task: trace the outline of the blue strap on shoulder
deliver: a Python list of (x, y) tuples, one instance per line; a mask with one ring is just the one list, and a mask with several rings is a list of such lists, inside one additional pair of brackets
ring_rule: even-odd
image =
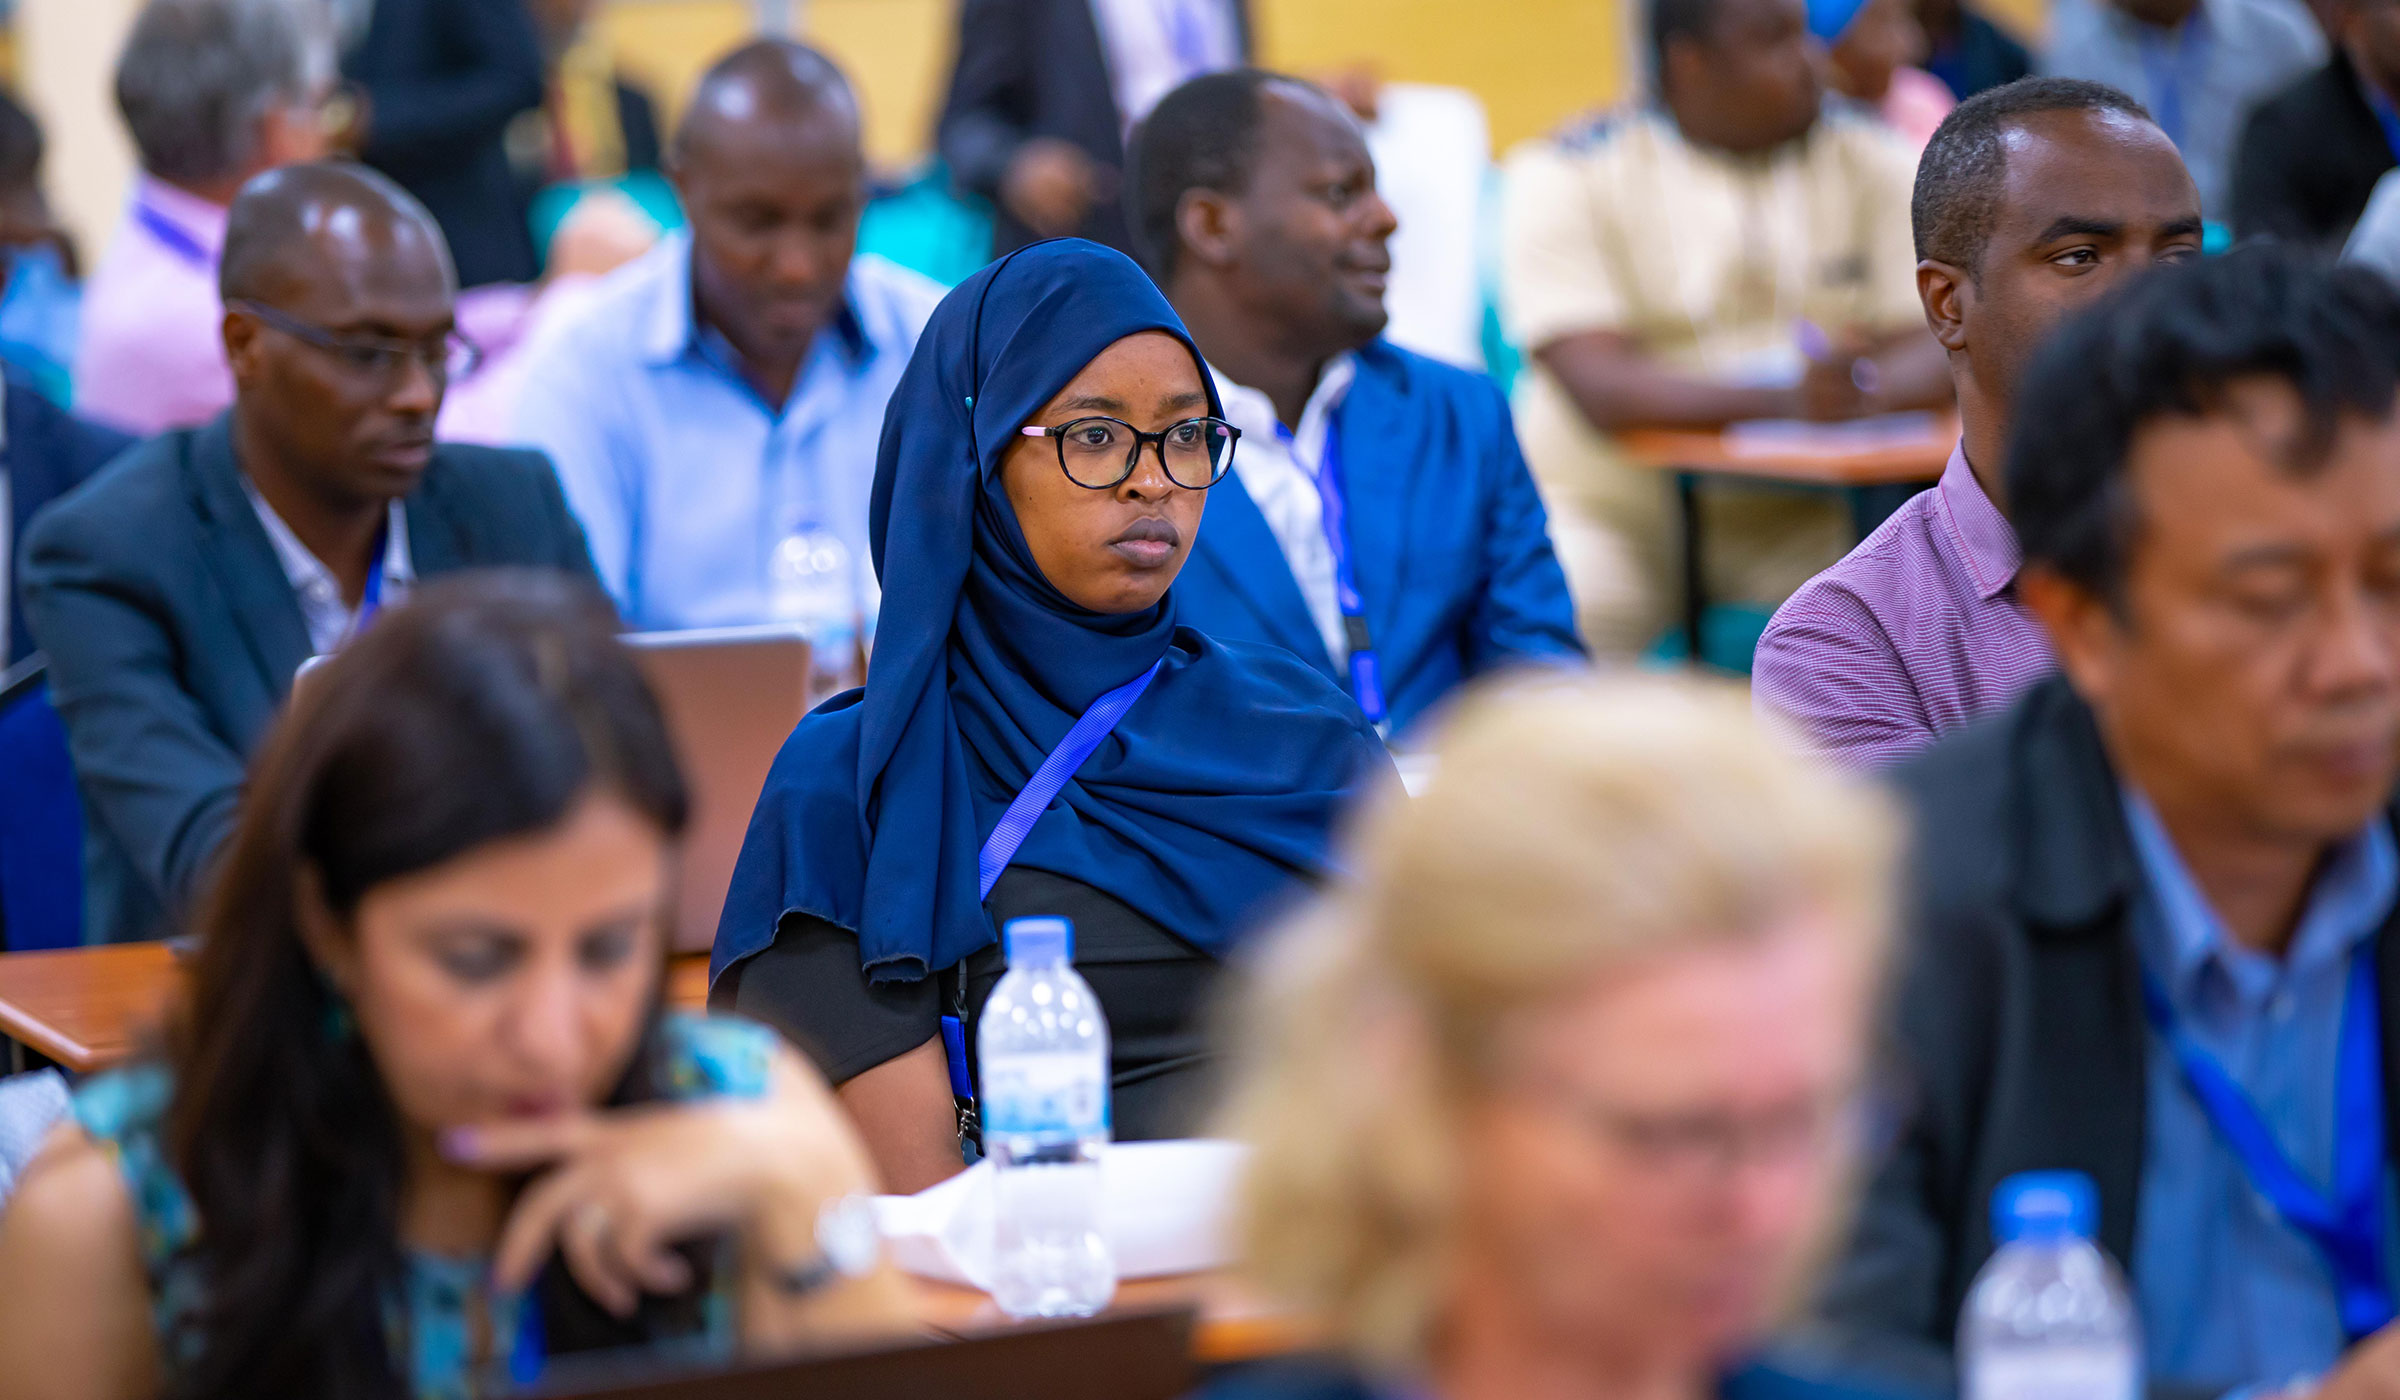
[[(1013, 799), (981, 849), (978, 862), (979, 899), (986, 899), (1043, 813), (1153, 681), (1163, 665), (1163, 657), (1135, 679), (1102, 695), (1088, 707)], [(942, 1017), (942, 1031), (952, 1091), (960, 1100), (972, 1100), (973, 1092), (963, 1016), (950, 1013)]]

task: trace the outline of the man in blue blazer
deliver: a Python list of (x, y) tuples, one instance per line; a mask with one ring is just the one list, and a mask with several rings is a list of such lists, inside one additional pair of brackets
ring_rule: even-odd
[(423, 576), (474, 566), (544, 566), (594, 578), (586, 546), (547, 461), (537, 454), (433, 443), (433, 426), (448, 378), (466, 355), (452, 329), (455, 279), (439, 229), (424, 208), (384, 177), (350, 164), (293, 165), (255, 179), (233, 205), (219, 278), (227, 310), (223, 333), (238, 392), (231, 411), (205, 427), (171, 432), (134, 449), (32, 522), (21, 572), (26, 616), (50, 663), (51, 691), (65, 724), (86, 812), (86, 936), (111, 942), (168, 933), (198, 893), (235, 823), (246, 763), (306, 659), (334, 649)]
[(1134, 139), (1132, 211), (1153, 272), (1207, 357), (1231, 420), (1242, 430), (1231, 473), (1212, 490), (1205, 526), (1176, 591), (1182, 620), (1214, 636), (1282, 644), (1347, 686), (1372, 719), (1398, 734), (1465, 680), (1509, 664), (1582, 657), (1567, 586), (1548, 537), (1545, 510), (1519, 451), (1505, 397), (1489, 379), (1398, 348), (1380, 337), (1394, 215), (1376, 192), (1374, 165), (1356, 121), (1336, 99), (1303, 81), (1247, 69), (1195, 78), (1164, 98)]

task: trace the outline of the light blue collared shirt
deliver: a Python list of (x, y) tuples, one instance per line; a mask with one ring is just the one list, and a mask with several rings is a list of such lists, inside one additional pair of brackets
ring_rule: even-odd
[[(2400, 849), (2382, 816), (2337, 850), (2318, 876), (2285, 957), (2279, 960), (2236, 944), (2197, 886), (2151, 805), (2128, 787), (2123, 804), (2145, 887), (2134, 913), (2135, 934), (2144, 964), (2159, 978), (2182, 1024), (2250, 1096), (2296, 1169), (2319, 1191), (2331, 1181), (2335, 1151), (2337, 1053), (2352, 953), (2382, 928), (2400, 895)], [(2322, 1254), (2257, 1192), (2187, 1086), (2171, 1053), (2154, 1032), (2149, 1039), (2146, 1142), (2133, 1273), (2152, 1380), (2229, 1390), (2278, 1387), (2329, 1368), (2345, 1348), (2337, 1298)], [(2395, 1257), (2387, 1203), (2386, 1258)]]
[(526, 350), (529, 368), (517, 412), (516, 437), (548, 453), (587, 536), (595, 564), (630, 627), (665, 631), (771, 621), (769, 562), (777, 542), (803, 528), (828, 529), (848, 546), (869, 622), (877, 599), (868, 553), (868, 503), (886, 404), (942, 291), (937, 284), (869, 254), (852, 261), (842, 317), (817, 337), (784, 405), (770, 405), (742, 378), (731, 346), (693, 316), (690, 236), (680, 233), (608, 277), (588, 305)]

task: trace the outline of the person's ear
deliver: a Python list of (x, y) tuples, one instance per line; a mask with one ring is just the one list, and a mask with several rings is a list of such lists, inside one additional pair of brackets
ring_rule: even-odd
[(2129, 630), (2122, 603), (2108, 599), (2040, 564), (2027, 564), (2014, 584), (2020, 600), (2049, 636), (2061, 670), (2079, 696), (2096, 708), (2104, 708), (2113, 691), (2117, 667)]
[(1970, 275), (1953, 264), (1927, 258), (1918, 264), (1915, 275), (1920, 301), (1928, 327), (1936, 341), (1948, 352), (1955, 354), (1967, 351), (1966, 320), (1973, 306), (1977, 291)]
[(221, 337), (228, 365), (237, 384), (245, 387), (256, 383), (264, 372), (264, 351), (259, 322), (249, 314), (228, 307), (221, 322)]
[(318, 971), (344, 1000), (353, 1000), (358, 977), (356, 942), (344, 931), (326, 896), (321, 873), (315, 863), (303, 861), (295, 874), (294, 915), (304, 950)]
[(1176, 224), (1183, 257), (1214, 269), (1226, 269), (1236, 260), (1241, 240), (1242, 215), (1237, 203), (1218, 191), (1196, 188), (1185, 192), (1179, 199), (1176, 212)]

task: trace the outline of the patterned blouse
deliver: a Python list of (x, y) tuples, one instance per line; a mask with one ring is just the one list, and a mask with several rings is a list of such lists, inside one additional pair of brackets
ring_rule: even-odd
[[(145, 1062), (87, 1080), (74, 1096), (73, 1115), (87, 1134), (115, 1156), (134, 1204), (163, 1363), (170, 1372), (192, 1358), (192, 1331), (178, 1322), (193, 1311), (203, 1285), (189, 1251), (201, 1229), (194, 1204), (165, 1156), (162, 1133), (174, 1086), (169, 1069)], [(393, 1357), (406, 1357), (416, 1400), (467, 1400), (481, 1390), (475, 1345), (477, 1313), (483, 1313), (491, 1339), (518, 1337), (527, 1295), (491, 1293), (485, 1283), (489, 1259), (410, 1252), (400, 1295), (387, 1301), (386, 1328)], [(756, 1098), (766, 1093), (775, 1037), (761, 1025), (734, 1018), (671, 1014), (662, 1019), (659, 1041), (662, 1096), (673, 1101), (724, 1095)], [(718, 1269), (713, 1294), (704, 1301), (702, 1354), (730, 1358), (735, 1346), (732, 1270)]]

